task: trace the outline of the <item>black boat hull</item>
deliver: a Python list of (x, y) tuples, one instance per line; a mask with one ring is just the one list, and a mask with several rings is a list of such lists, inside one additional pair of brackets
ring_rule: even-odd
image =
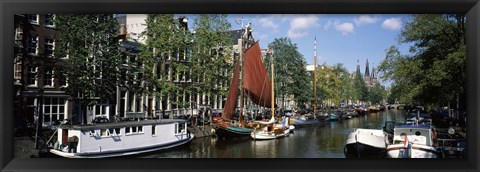
[(231, 130), (227, 128), (221, 127), (217, 127), (219, 128), (215, 128), (215, 135), (219, 138), (243, 138), (250, 137), (251, 132), (244, 132)]
[(386, 150), (385, 148), (381, 148), (356, 142), (357, 143), (351, 143), (346, 145), (344, 149), (344, 153), (346, 158), (382, 158), (386, 157)]

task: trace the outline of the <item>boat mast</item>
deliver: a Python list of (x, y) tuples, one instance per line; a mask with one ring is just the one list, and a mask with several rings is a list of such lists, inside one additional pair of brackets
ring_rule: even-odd
[(270, 49), (271, 61), (271, 68), (272, 84), (272, 89), (271, 93), (272, 91), (271, 98), (271, 111), (272, 119), (274, 119), (274, 109), (275, 111), (274, 103), (274, 77), (275, 79), (274, 74), (274, 62), (273, 49)]
[(317, 60), (316, 53), (316, 38), (315, 36), (314, 43), (314, 68), (313, 77), (314, 93), (314, 113), (313, 115), (316, 120), (316, 112), (317, 100), (316, 95), (317, 97), (316, 92), (316, 64), (317, 66), (316, 58)]
[(239, 71), (240, 79), (239, 85), (240, 89), (240, 108), (239, 117), (239, 121), (242, 127), (244, 127), (243, 117), (244, 105), (244, 97), (243, 80), (243, 53), (244, 49), (243, 44), (244, 38), (240, 38), (242, 39), (238, 39), (238, 43), (239, 49), (238, 47), (239, 52), (240, 72)]

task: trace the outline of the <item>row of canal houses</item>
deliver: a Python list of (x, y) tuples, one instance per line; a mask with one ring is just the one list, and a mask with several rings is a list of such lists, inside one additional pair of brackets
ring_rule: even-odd
[[(41, 114), (41, 123), (45, 128), (68, 118), (75, 123), (91, 123), (93, 119), (101, 117), (111, 120), (115, 117), (142, 116), (147, 117), (172, 118), (177, 115), (199, 114), (198, 108), (202, 105), (208, 105), (213, 112), (221, 112), (225, 100), (225, 96), (217, 95), (207, 99), (206, 95), (197, 94), (193, 96), (194, 103), (190, 103), (190, 107), (184, 108), (177, 108), (169, 102), (173, 99), (177, 99), (191, 102), (190, 95), (184, 93), (177, 97), (166, 97), (162, 98), (136, 93), (124, 88), (117, 87), (116, 99), (111, 100), (101, 99), (96, 100), (96, 104), (87, 107), (87, 121), (81, 121), (81, 108), (77, 98), (66, 94), (64, 90), (68, 85), (68, 79), (57, 69), (62, 67), (69, 57), (54, 58), (55, 52), (56, 30), (52, 14), (16, 14), (14, 20), (15, 47), (14, 56), (14, 75), (15, 105), (14, 109), (16, 124), (23, 124), (23, 120), (33, 124)], [(115, 15), (120, 25), (118, 34), (119, 50), (127, 48), (134, 51), (125, 52), (125, 66), (138, 59), (141, 44), (145, 43), (145, 39), (138, 35), (146, 29), (145, 22), (147, 15), (143, 14)], [(184, 84), (192, 81), (178, 75), (171, 81), (177, 84)], [(243, 33), (242, 29), (231, 30), (233, 40), (239, 39)], [(177, 17), (181, 26), (188, 30), (188, 19), (184, 17)], [(188, 59), (184, 53), (183, 57), (169, 58), (163, 62), (183, 59)], [(54, 64), (58, 68), (43, 68), (47, 64)], [(229, 83), (217, 83), (226, 89)], [(232, 44), (234, 51), (237, 46), (235, 40)], [(169, 75), (173, 75), (171, 70), (164, 70)], [(175, 53), (179, 56), (183, 53)]]

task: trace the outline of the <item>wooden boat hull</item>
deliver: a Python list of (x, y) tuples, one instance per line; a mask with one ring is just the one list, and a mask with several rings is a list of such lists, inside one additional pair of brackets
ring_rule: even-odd
[(228, 126), (230, 127), (219, 127), (215, 128), (215, 134), (216, 134), (218, 138), (240, 138), (249, 137), (250, 135), (253, 131), (253, 129), (247, 128), (232, 127)]
[(169, 149), (185, 145), (190, 143), (194, 138), (193, 134), (188, 134), (190, 135), (188, 139), (185, 139), (174, 142), (155, 145), (152, 146), (133, 148), (128, 149), (111, 151), (95, 152), (73, 153), (63, 152), (59, 150), (51, 149), (48, 151), (51, 153), (62, 157), (71, 158), (105, 158), (114, 157), (129, 156), (148, 153), (158, 151)]

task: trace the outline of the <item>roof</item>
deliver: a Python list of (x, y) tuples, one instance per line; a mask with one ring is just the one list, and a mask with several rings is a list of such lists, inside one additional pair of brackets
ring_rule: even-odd
[(408, 128), (415, 129), (430, 129), (431, 127), (430, 125), (418, 124), (420, 125), (411, 124), (408, 124), (404, 125), (396, 126), (395, 129), (410, 129)]
[(115, 128), (125, 127), (129, 126), (150, 125), (155, 125), (159, 124), (159, 125), (163, 124), (178, 123), (186, 122), (186, 120), (180, 119), (163, 119), (159, 120), (146, 120), (134, 121), (120, 122), (102, 123), (98, 124), (78, 125), (62, 125), (57, 128), (65, 129), (84, 130), (98, 129)]

